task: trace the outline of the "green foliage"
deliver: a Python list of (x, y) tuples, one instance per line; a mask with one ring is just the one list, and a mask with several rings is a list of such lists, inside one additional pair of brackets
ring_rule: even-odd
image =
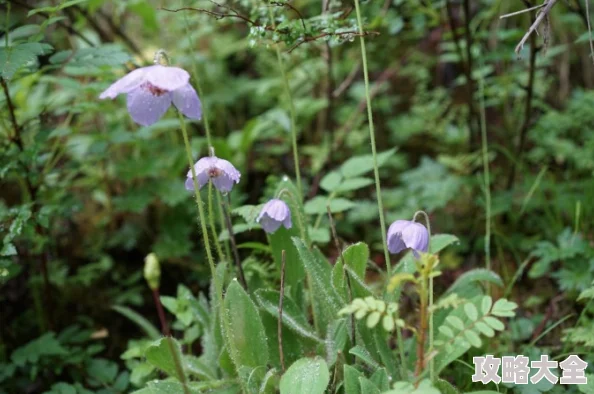
[[(0, 394), (33, 392), (62, 394), (171, 393), (347, 393), (488, 394), (589, 393), (588, 389), (546, 384), (485, 386), (470, 379), (472, 356), (526, 354), (534, 361), (542, 354), (577, 353), (591, 365), (594, 361), (594, 254), (593, 239), (594, 99), (586, 17), (578, 2), (557, 2), (519, 54), (513, 54), (530, 18), (543, 10), (499, 16), (525, 10), (522, 2), (326, 1), (273, 2), (236, 0), (182, 3), (139, 0), (112, 3), (101, 0), (3, 2), (0, 44), (0, 269)], [(179, 123), (172, 108), (156, 124), (140, 127), (131, 120), (125, 97), (100, 101), (99, 93), (130, 71), (150, 64), (155, 50), (162, 46), (167, 53), (169, 65), (186, 69), (202, 103), (202, 119), (187, 122), (192, 161), (209, 154), (207, 143), (241, 172), (241, 182), (225, 197), (202, 188), (207, 234), (196, 223), (196, 204), (183, 186), (188, 168)], [(409, 251), (391, 257), (392, 272), (386, 272), (374, 172), (379, 173), (386, 224), (426, 210), (433, 231), (428, 252), (419, 258)], [(282, 198), (291, 208), (292, 228), (265, 234), (255, 220), (269, 198)], [(208, 265), (202, 235), (212, 242), (216, 279), (223, 292), (221, 300)], [(367, 106), (373, 117), (378, 155), (370, 155)], [(232, 235), (220, 210), (221, 197), (230, 201)], [(143, 258), (158, 255), (158, 276), (152, 263), (143, 278)], [(238, 261), (247, 275), (247, 290), (236, 281)], [(302, 190), (296, 187), (295, 166), (300, 166)], [(364, 39), (367, 61), (363, 61), (360, 38)]]

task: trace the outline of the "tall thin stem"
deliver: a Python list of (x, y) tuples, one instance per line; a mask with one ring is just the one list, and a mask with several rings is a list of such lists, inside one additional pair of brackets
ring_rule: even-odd
[(279, 307), (279, 317), (277, 329), (278, 340), (279, 354), (281, 367), (283, 372), (285, 371), (284, 354), (282, 340), (282, 324), (283, 308), (283, 304), (285, 285), (284, 283), (285, 273), (286, 257), (285, 250), (282, 250), (281, 255), (281, 261), (282, 259), (281, 268), (280, 286)]
[(198, 207), (199, 221), (203, 237), (204, 247), (207, 255), (207, 259), (209, 264), (219, 302), (222, 304), (222, 290), (221, 286), (218, 282), (215, 265), (210, 246), (206, 224), (206, 217), (200, 192), (195, 169), (193, 164), (191, 148), (187, 132), (185, 121), (182, 114), (178, 112), (181, 127), (186, 151), (188, 162), (191, 169), (196, 202)]
[(219, 256), (219, 261), (225, 261), (225, 256), (222, 250), (220, 242), (218, 238), (218, 234), (214, 220), (213, 201), (213, 187), (211, 181), (208, 184), (208, 208), (209, 224), (210, 228), (217, 252), (218, 258)]
[(488, 143), (486, 125), (486, 121), (484, 97), (484, 82), (483, 78), (479, 78), (480, 106), (481, 137), (482, 141), (482, 155), (483, 161), (485, 201), (486, 209), (485, 236), (485, 249), (486, 267), (489, 271), (491, 268), (490, 244), (491, 234), (491, 204), (490, 181), (490, 173), (488, 153)]
[[(432, 350), (434, 345), (433, 342), (434, 336), (433, 313), (432, 311), (434, 294), (433, 285), (433, 276), (429, 276), (429, 304), (428, 308), (429, 314), (429, 349)], [(431, 226), (429, 218), (426, 212), (422, 211), (417, 211), (413, 217), (413, 221), (416, 221), (417, 216), (420, 215), (424, 216), (425, 222), (428, 232), (429, 237), (428, 240), (428, 252), (432, 254), (431, 247)], [(431, 357), (429, 364), (430, 375), (430, 379), (433, 383), (435, 377), (434, 374), (434, 357)]]
[(373, 118), (371, 103), (371, 99), (369, 81), (367, 60), (363, 26), (362, 21), (359, 3), (359, 0), (355, 0), (355, 3), (357, 19), (360, 36), (361, 52), (362, 57), (366, 99), (370, 140), (372, 152), (376, 190), (382, 238), (385, 259), (387, 271), (390, 276), (391, 272), (391, 264), (387, 246), (386, 229), (383, 206), (381, 194), (381, 188), (379, 176), (375, 138)]
[[(286, 97), (289, 105), (291, 127), (292, 147), (294, 163), (297, 188), (300, 194), (299, 199), (303, 200), (303, 192), (301, 180), (297, 141), (296, 118), (296, 113), (290, 87), (289, 81), (287, 76), (281, 51), (278, 45), (275, 45), (276, 54), (282, 79)], [(272, 7), (269, 7), (269, 14), (273, 28), (276, 29), (276, 22), (273, 14)]]
[(241, 263), (236, 243), (231, 220), (230, 215), (230, 205), (229, 200), (225, 201), (225, 197), (221, 196), (221, 204), (223, 211), (230, 241), (231, 241), (231, 245), (241, 284), (246, 291), (248, 291), (248, 287), (244, 272)]

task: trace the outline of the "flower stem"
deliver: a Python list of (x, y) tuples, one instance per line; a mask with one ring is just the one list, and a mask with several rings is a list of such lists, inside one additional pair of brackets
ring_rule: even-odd
[[(434, 336), (433, 313), (432, 309), (433, 305), (434, 292), (433, 289), (433, 276), (429, 276), (429, 304), (428, 308), (429, 314), (429, 348), (431, 352), (434, 346), (433, 342)], [(431, 226), (429, 218), (426, 212), (422, 211), (416, 211), (413, 217), (413, 221), (416, 221), (416, 217), (420, 215), (424, 216), (425, 222), (428, 232), (429, 237), (428, 242), (428, 252), (431, 253)], [(434, 357), (432, 357), (429, 362), (429, 366), (430, 380), (434, 383)]]
[[(296, 118), (296, 113), (290, 87), (289, 81), (287, 76), (281, 51), (278, 45), (275, 45), (276, 54), (282, 79), (286, 97), (289, 105), (290, 118), (291, 122), (291, 127), (292, 147), (297, 187), (300, 195), (300, 200), (303, 200), (303, 192), (301, 180), (297, 141)], [(269, 14), (273, 28), (276, 29), (276, 24), (271, 6), (269, 8)]]
[(221, 196), (221, 206), (223, 210), (224, 215), (227, 228), (236, 265), (241, 284), (246, 291), (248, 291), (248, 287), (244, 272), (241, 263), (236, 243), (231, 220), (230, 213), (230, 205), (229, 200), (225, 201), (225, 197)]
[(178, 112), (181, 127), (186, 151), (189, 166), (191, 170), (195, 195), (196, 203), (198, 208), (199, 220), (203, 237), (204, 246), (214, 283), (216, 293), (218, 297), (218, 301), (222, 304), (222, 289), (217, 279), (215, 266), (210, 246), (206, 224), (206, 216), (205, 216), (203, 204), (193, 163), (190, 143), (188, 137), (185, 121), (182, 114)]
[[(372, 152), (375, 184), (376, 188), (377, 202), (380, 220), (380, 227), (387, 272), (389, 277), (392, 273), (390, 258), (387, 246), (387, 240), (386, 227), (382, 200), (376, 149), (374, 128), (369, 81), (367, 60), (363, 26), (360, 9), (359, 0), (355, 0), (355, 4), (358, 27), (360, 35), (361, 54), (362, 58), (366, 100), (370, 140)], [(401, 328), (397, 326), (397, 340), (400, 351), (400, 359), (402, 371), (402, 379), (406, 379), (407, 370), (406, 365), (406, 359), (404, 355), (404, 345), (402, 337)]]
[(213, 187), (211, 181), (208, 184), (208, 208), (209, 224), (219, 260), (220, 261), (225, 261), (225, 256), (222, 250), (220, 242), (218, 238), (218, 234), (214, 220), (213, 201), (213, 193), (212, 191)]
[[(194, 76), (194, 83), (197, 89), (199, 97), (201, 98), (202, 108), (202, 113), (205, 130), (206, 137), (208, 146), (212, 146), (210, 124), (208, 118), (208, 112), (204, 110), (204, 97), (202, 87), (200, 81), (198, 70), (198, 66), (194, 56), (191, 56), (192, 67)], [(190, 48), (194, 48), (194, 41), (193, 41), (188, 20), (186, 13), (183, 13), (185, 28), (187, 37), (190, 44)]]
[(372, 152), (377, 199), (380, 221), (384, 254), (388, 275), (391, 275), (391, 264), (387, 246), (386, 229), (383, 206), (381, 194), (381, 189), (377, 159), (374, 128), (369, 81), (367, 60), (363, 26), (362, 21), (359, 3), (359, 0), (355, 0), (355, 4), (358, 26), (360, 35), (361, 52), (363, 67), (368, 120), (370, 140)]

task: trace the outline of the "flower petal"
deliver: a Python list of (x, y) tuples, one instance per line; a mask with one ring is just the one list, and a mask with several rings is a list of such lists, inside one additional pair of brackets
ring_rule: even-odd
[(164, 114), (171, 105), (171, 94), (154, 95), (144, 85), (129, 92), (127, 98), (127, 105), (129, 113), (135, 122), (141, 125), (146, 126), (156, 123)]
[(273, 233), (279, 229), (281, 225), (281, 222), (274, 219), (270, 217), (266, 214), (265, 214), (261, 217), (260, 217), (258, 221), (261, 226), (264, 230), (265, 232), (269, 233)]
[(235, 181), (230, 177), (226, 174), (221, 174), (220, 176), (214, 177), (211, 178), (214, 185), (220, 192), (227, 193), (231, 191), (234, 185)]
[(218, 159), (218, 157), (214, 165), (214, 166), (220, 170), (236, 183), (239, 183), (241, 175), (241, 174), (229, 161), (222, 159)]
[(387, 236), (388, 249), (390, 253), (394, 254), (398, 253), (406, 248), (407, 246), (403, 240), (403, 234), (406, 229), (411, 223), (410, 221), (402, 220), (397, 220), (390, 225)]
[(123, 77), (119, 79), (114, 83), (107, 89), (100, 94), (99, 98), (102, 99), (109, 98), (113, 99), (118, 95), (122, 93), (127, 93), (133, 90), (139, 86), (145, 81), (144, 76), (145, 78), (146, 67), (142, 67), (134, 70), (127, 74)]
[(155, 65), (146, 67), (146, 80), (150, 83), (158, 88), (171, 92), (183, 87), (188, 84), (190, 76), (188, 72), (180, 68), (160, 65)]
[(192, 86), (189, 83), (174, 91), (173, 92), (172, 97), (174, 105), (178, 108), (180, 112), (190, 119), (201, 119), (202, 112), (201, 103), (196, 92)]
[[(196, 177), (198, 181), (198, 186), (200, 190), (206, 183), (208, 183), (209, 178), (207, 173), (205, 172), (196, 172)], [(185, 185), (186, 190), (193, 191), (194, 191), (194, 187), (192, 178), (191, 169), (190, 172), (186, 180)]]
[(402, 239), (408, 248), (415, 250), (413, 251), (427, 252), (428, 248), (428, 244), (429, 238), (428, 231), (425, 226), (419, 223), (413, 222), (408, 225), (403, 233)]

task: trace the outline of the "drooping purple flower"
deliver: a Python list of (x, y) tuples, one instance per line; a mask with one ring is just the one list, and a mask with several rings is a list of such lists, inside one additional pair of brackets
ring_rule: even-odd
[(201, 104), (196, 92), (189, 82), (190, 76), (188, 72), (180, 68), (157, 64), (136, 69), (121, 78), (100, 94), (99, 99), (114, 98), (120, 94), (127, 94), (127, 108), (134, 121), (141, 125), (146, 126), (156, 123), (165, 113), (172, 103), (187, 117), (193, 119), (200, 119), (202, 113)]
[(388, 250), (394, 254), (408, 248), (412, 249), (414, 255), (418, 258), (419, 256), (419, 252), (427, 252), (428, 249), (429, 235), (427, 228), (423, 225), (416, 222), (405, 220), (397, 220), (390, 225), (387, 235)]
[[(240, 173), (229, 161), (212, 156), (200, 158), (195, 164), (194, 168), (199, 186), (201, 188), (211, 180), (217, 190), (226, 193), (231, 191), (235, 183), (239, 183), (241, 175)], [(192, 175), (192, 170), (190, 169), (187, 174), (187, 179), (185, 183), (185, 188), (190, 191), (194, 190)]]
[(290, 209), (284, 201), (275, 198), (267, 202), (262, 209), (256, 220), (268, 234), (273, 233), (283, 225), (286, 229), (290, 229), (292, 226)]

